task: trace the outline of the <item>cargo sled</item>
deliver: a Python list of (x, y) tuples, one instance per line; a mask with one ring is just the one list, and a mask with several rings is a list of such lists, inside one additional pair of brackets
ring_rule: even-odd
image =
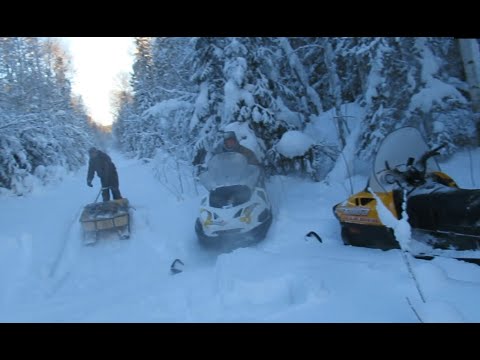
[(105, 202), (97, 202), (86, 205), (81, 215), (80, 220), (83, 231), (83, 239), (85, 244), (91, 244), (96, 242), (101, 236), (109, 234), (116, 233), (120, 239), (128, 239), (130, 236), (130, 208), (128, 199), (124, 198)]

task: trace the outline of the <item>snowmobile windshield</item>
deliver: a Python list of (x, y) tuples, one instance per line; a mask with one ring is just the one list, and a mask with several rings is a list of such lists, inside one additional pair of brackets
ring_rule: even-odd
[(248, 164), (246, 157), (240, 153), (232, 152), (226, 152), (214, 155), (208, 163), (208, 170), (200, 175), (200, 181), (205, 188), (210, 191), (220, 187), (236, 185), (243, 185), (252, 188), (257, 184), (260, 173), (260, 169), (255, 165)]
[(249, 187), (242, 185), (235, 185), (231, 186), (227, 186), (218, 188), (210, 192), (210, 201), (209, 203), (211, 207), (218, 208), (235, 207), (244, 203), (250, 200), (252, 193)]
[[(426, 142), (418, 130), (412, 127), (403, 127), (392, 132), (384, 138), (380, 145), (374, 161), (373, 172), (369, 181), (369, 185), (374, 192), (389, 192), (398, 186), (386, 177), (387, 163), (390, 169), (397, 169), (401, 171), (405, 171), (410, 157), (414, 164), (420, 160), (423, 155), (430, 150)], [(441, 171), (435, 159), (432, 157), (427, 160), (426, 167), (426, 172), (437, 171)]]

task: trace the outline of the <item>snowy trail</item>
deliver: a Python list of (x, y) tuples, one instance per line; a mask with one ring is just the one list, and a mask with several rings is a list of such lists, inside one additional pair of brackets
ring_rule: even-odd
[[(480, 292), (480, 266), (449, 259), (413, 260), (412, 265), (424, 290), (427, 304), (419, 303), (418, 294), (398, 250), (388, 251), (343, 246), (340, 237), (340, 229), (332, 212), (332, 205), (348, 196), (346, 183), (315, 183), (284, 177), (274, 177), (266, 186), (274, 208), (274, 220), (266, 238), (255, 246), (221, 254), (204, 250), (198, 244), (194, 230), (200, 196), (185, 193), (181, 200), (154, 177), (151, 163), (125, 159), (113, 152), (112, 157), (118, 168), (122, 193), (132, 204), (132, 234), (129, 240), (103, 239), (93, 246), (82, 246), (78, 217), (82, 207), (96, 198), (99, 180), (94, 180), (94, 188), (88, 188), (85, 181), (86, 169), (65, 178), (63, 182), (23, 198), (5, 198), (1, 205), (0, 262), (0, 321), (35, 322), (278, 322), (419, 322), (405, 299), (409, 297), (425, 321), (479, 322), (480, 314), (476, 300)], [(184, 272), (171, 276), (169, 266), (176, 257), (182, 259), (186, 264)], [(323, 243), (303, 237), (311, 229), (322, 236)], [(361, 187), (363, 179), (354, 179), (355, 188)]]
[[(149, 166), (141, 166), (138, 162), (115, 158), (113, 154), (120, 176), (121, 191), (132, 203), (132, 237), (127, 240), (117, 240), (115, 236), (100, 240), (96, 245), (87, 247), (82, 245), (82, 234), (78, 219), (83, 206), (90, 202), (97, 190), (88, 188), (82, 182), (85, 172), (66, 180), (64, 193), (78, 194), (72, 201), (81, 204), (72, 217), (65, 214), (57, 229), (47, 232), (52, 234), (50, 248), (37, 251), (38, 262), (45, 264), (45, 273), (38, 301), (45, 301), (44, 306), (55, 308), (57, 303), (67, 303), (76, 298), (84, 297), (85, 302), (108, 304), (118, 300), (117, 296), (112, 297), (111, 293), (125, 294), (125, 299), (138, 298), (132, 301), (143, 301), (144, 292), (132, 295), (136, 288), (149, 287), (154, 283), (164, 283), (170, 276), (169, 267), (174, 258), (180, 257), (193, 266), (204, 263), (205, 259), (211, 264), (213, 260), (199, 250), (193, 230), (193, 225), (186, 227), (196, 215), (191, 212), (197, 204), (196, 198), (187, 208), (191, 211), (184, 211), (182, 204), (175, 199), (153, 178)], [(16, 284), (20, 278), (26, 283), (25, 287), (35, 287), (32, 280), (36, 275), (28, 271), (28, 264), (20, 267), (16, 264), (17, 272), (4, 282)], [(37, 318), (38, 314), (31, 315), (28, 311), (29, 305), (25, 303), (25, 315), (19, 317), (21, 321), (40, 321), (51, 318), (52, 314), (48, 312)], [(20, 298), (22, 293), (18, 286), (10, 286), (4, 297), (4, 304), (14, 303), (14, 297)], [(93, 309), (91, 314), (77, 315), (81, 322), (99, 316)], [(22, 256), (25, 263), (30, 261), (27, 256)], [(45, 229), (36, 231), (40, 234), (46, 234)], [(94, 186), (98, 186), (98, 179), (94, 179)], [(44, 201), (50, 202), (46, 192)], [(161, 204), (160, 211), (155, 210), (158, 204)], [(44, 222), (53, 223), (50, 218)], [(24, 301), (18, 301), (21, 307)], [(90, 195), (84, 196), (87, 191)]]

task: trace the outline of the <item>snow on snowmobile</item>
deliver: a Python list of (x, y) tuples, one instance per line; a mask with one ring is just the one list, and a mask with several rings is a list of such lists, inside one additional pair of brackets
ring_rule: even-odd
[(85, 206), (80, 217), (80, 221), (82, 225), (83, 233), (83, 240), (85, 245), (88, 245), (96, 243), (100, 237), (112, 233), (116, 233), (120, 239), (128, 239), (130, 236), (130, 208), (128, 199), (125, 198), (103, 202), (97, 202), (98, 197), (103, 189), (101, 189), (94, 203), (89, 204)]
[(209, 192), (201, 201), (200, 213), (195, 224), (195, 230), (200, 243), (208, 248), (214, 248), (222, 250), (232, 250), (236, 248), (248, 246), (258, 242), (264, 238), (272, 222), (272, 214), (271, 205), (261, 179), (261, 169), (255, 165), (248, 164), (246, 157), (236, 152), (225, 152), (213, 156), (208, 163), (208, 170), (199, 175), (200, 182)]
[(394, 216), (400, 220), (402, 216), (402, 202), (406, 199), (406, 211), (413, 235), (408, 250), (416, 257), (430, 259), (434, 256), (443, 256), (473, 261), (478, 263), (480, 244), (480, 189), (461, 189), (450, 176), (442, 172), (434, 156), (439, 155), (439, 151), (444, 145), (430, 150), (419, 131), (412, 127), (404, 127), (390, 133), (382, 142), (376, 155), (372, 174), (365, 189), (333, 207), (333, 211), (341, 226), (341, 234), (344, 244), (386, 250), (400, 247), (395, 238), (393, 230), (382, 223), (377, 212), (377, 203), (371, 192), (372, 190)]

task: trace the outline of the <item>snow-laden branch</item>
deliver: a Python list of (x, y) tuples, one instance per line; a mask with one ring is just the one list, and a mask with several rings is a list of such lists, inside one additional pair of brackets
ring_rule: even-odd
[(31, 120), (23, 120), (25, 121), (14, 122), (10, 123), (0, 126), (0, 129), (2, 129), (12, 126), (19, 125), (27, 123), (31, 123), (33, 121)]

